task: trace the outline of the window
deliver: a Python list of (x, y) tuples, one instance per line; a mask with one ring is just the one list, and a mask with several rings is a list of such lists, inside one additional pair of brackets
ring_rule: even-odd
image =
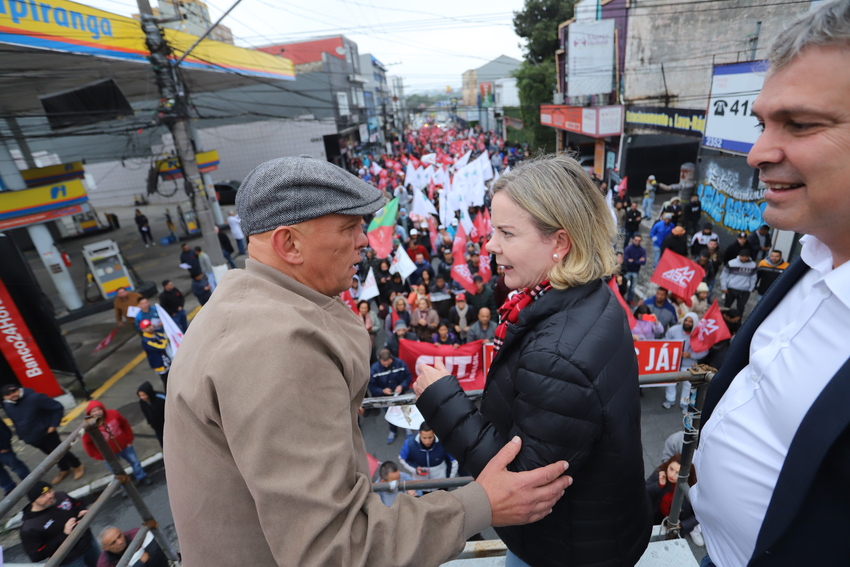
[(346, 116), (350, 115), (350, 110), (349, 105), (348, 94), (345, 92), (337, 92), (337, 103), (340, 116)]

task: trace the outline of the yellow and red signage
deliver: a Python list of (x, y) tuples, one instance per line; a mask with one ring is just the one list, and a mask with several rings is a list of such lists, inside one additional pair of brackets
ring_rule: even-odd
[(29, 169), (20, 171), (22, 177), (28, 188), (31, 188), (53, 184), (74, 179), (83, 179), (85, 174), (83, 162), (77, 161), (69, 163)]
[(78, 179), (72, 179), (68, 181), (17, 191), (6, 191), (0, 192), (0, 230), (6, 230), (52, 220), (64, 216), (74, 215), (83, 212), (82, 204), (88, 202), (88, 197), (84, 184)]
[[(65, 0), (34, 1), (0, 0), (0, 43), (45, 50), (146, 63), (149, 53), (139, 21)], [(294, 64), (289, 59), (208, 39), (204, 39), (181, 65), (188, 68), (228, 72), (281, 80), (295, 80)], [(166, 40), (178, 57), (196, 41), (198, 37), (176, 30), (164, 29)]]
[[(164, 160), (158, 160), (156, 163), (157, 171), (160, 177), (165, 180), (178, 179), (183, 178), (183, 173), (179, 158), (174, 157)], [(220, 161), (218, 152), (215, 149), (210, 151), (202, 152), (196, 154), (196, 161), (201, 173), (205, 173), (216, 170)]]

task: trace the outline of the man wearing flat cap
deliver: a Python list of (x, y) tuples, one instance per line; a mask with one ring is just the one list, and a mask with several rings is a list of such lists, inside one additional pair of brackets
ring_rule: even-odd
[(364, 445), (357, 422), (357, 412), (368, 386), (370, 339), (359, 319), (337, 296), (348, 287), (367, 240), (360, 227), (361, 216), (381, 209), (385, 200), (379, 190), (327, 162), (302, 157), (274, 159), (259, 166), (244, 180), (235, 203), (243, 231), (250, 239), (245, 270), (230, 270), (192, 325), (173, 364), (166, 408), (165, 449), (170, 498), (184, 563), (187, 567), (249, 565), (437, 566), (462, 551), (465, 539), (489, 526), (527, 523), (544, 517), (569, 484), (564, 461), (527, 473), (510, 473), (505, 468), (519, 451), (518, 439), (508, 444), (473, 483), (452, 492), (442, 492), (421, 498), (402, 495), (388, 508), (372, 490)]

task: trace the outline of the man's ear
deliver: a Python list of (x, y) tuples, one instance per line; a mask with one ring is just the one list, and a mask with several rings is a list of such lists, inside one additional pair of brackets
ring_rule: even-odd
[(297, 231), (288, 226), (280, 226), (273, 231), (269, 240), (272, 249), (279, 258), (288, 264), (293, 265), (299, 265), (303, 263), (304, 259), (301, 250), (300, 236)]

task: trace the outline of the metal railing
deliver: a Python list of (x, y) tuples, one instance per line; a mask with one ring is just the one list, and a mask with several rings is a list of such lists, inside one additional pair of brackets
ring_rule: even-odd
[(129, 475), (125, 474), (123, 468), (99, 428), (103, 418), (88, 417), (52, 452), (11, 492), (0, 503), (0, 519), (4, 518), (38, 481), (43, 478), (84, 434), (88, 433), (113, 474), (113, 478), (72, 531), (46, 563), (46, 567), (54, 567), (60, 565), (74, 546), (86, 532), (111, 496), (122, 487), (141, 517), (142, 525), (136, 536), (128, 545), (118, 565), (122, 567), (128, 565), (133, 555), (139, 548), (147, 533), (151, 531), (156, 542), (172, 565), (180, 565), (179, 558), (168, 540), (159, 529), (156, 521)]
[[(681, 466), (669, 516), (662, 521), (660, 536), (654, 536), (653, 541), (681, 538), (680, 514), (688, 488), (687, 483), (697, 442), (702, 409), (708, 385), (717, 370), (706, 365), (695, 365), (689, 369), (684, 371), (639, 376), (640, 386), (656, 385), (688, 381), (691, 385), (688, 410), (683, 419), (685, 433), (681, 456)], [(453, 488), (462, 486), (474, 480), (471, 476), (437, 480), (382, 482), (373, 484), (373, 491), (378, 492), (388, 492), (442, 488)], [(415, 404), (414, 393), (387, 397), (365, 398), (361, 406), (368, 409)], [(465, 392), (470, 399), (476, 400), (482, 398), (483, 390), (474, 390)]]

